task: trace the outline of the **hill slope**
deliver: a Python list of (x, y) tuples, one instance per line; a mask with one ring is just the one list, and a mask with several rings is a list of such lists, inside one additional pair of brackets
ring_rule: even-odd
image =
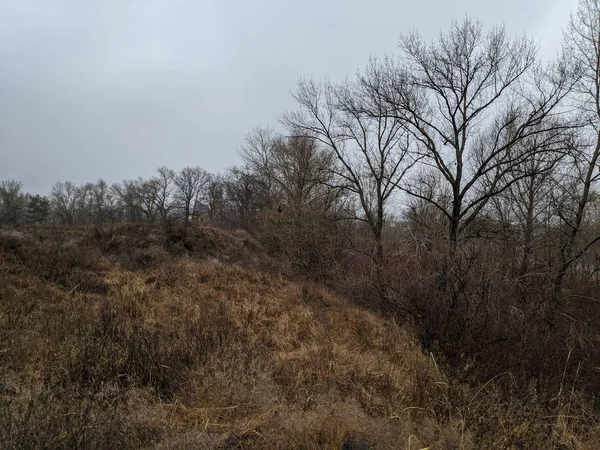
[[(208, 448), (255, 448), (434, 449), (475, 448), (469, 428), (476, 430), (450, 403), (451, 389), (431, 357), (425, 356), (408, 329), (355, 306), (322, 286), (285, 279), (250, 237), (242, 233), (229, 234), (208, 228), (197, 228), (193, 233), (177, 231), (164, 234), (134, 227), (108, 233), (66, 232), (57, 230), (29, 232), (3, 231), (0, 237), (0, 448), (144, 448), (167, 449)], [(504, 435), (526, 445), (546, 432), (525, 416), (503, 421)]]

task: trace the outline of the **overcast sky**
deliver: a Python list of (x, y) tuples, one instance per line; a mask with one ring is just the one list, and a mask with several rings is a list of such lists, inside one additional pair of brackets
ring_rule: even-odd
[(22, 181), (29, 192), (45, 192), (55, 180), (69, 180), (79, 183), (103, 178), (110, 182), (150, 175), (162, 164), (177, 170), (186, 165), (199, 165), (214, 173), (238, 163), (237, 152), (245, 134), (254, 126), (276, 124), (279, 114), (294, 107), (290, 94), (301, 77), (340, 79), (364, 66), (370, 56), (395, 53), (399, 34), (415, 28), (430, 38), (449, 26), (450, 20), (468, 15), (483, 21), (485, 27), (504, 23), (510, 32), (525, 32), (535, 38), (545, 55), (555, 53), (570, 10), (576, 6), (576, 0), (425, 0), (138, 0), (0, 0), (0, 179), (13, 178)]

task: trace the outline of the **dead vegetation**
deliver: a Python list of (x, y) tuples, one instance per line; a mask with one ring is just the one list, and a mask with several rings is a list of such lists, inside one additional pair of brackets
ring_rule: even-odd
[(248, 235), (205, 228), (176, 232), (127, 227), (103, 233), (43, 231), (1, 232), (0, 249), (0, 447), (8, 449), (41, 448), (149, 448), (164, 449), (209, 448), (404, 449), (537, 448), (592, 449), (598, 442), (598, 427), (591, 408), (573, 392), (562, 395), (562, 409), (552, 418), (536, 399), (534, 388), (529, 398), (506, 398), (499, 384), (510, 385), (510, 376), (502, 376), (474, 388), (447, 379), (432, 353), (423, 351), (410, 329), (359, 308), (319, 284), (291, 281)]
[[(134, 253), (153, 248), (124, 244), (133, 254), (120, 254), (114, 240), (143, 238), (122, 230), (120, 237), (110, 236), (106, 246), (89, 244), (106, 238), (83, 236), (74, 245), (64, 236), (53, 239), (3, 233), (1, 261), (2, 398), (0, 443), (2, 448), (202, 448), (329, 448), (353, 441), (390, 448), (399, 440), (433, 442), (459, 438), (461, 431), (452, 424), (438, 424), (435, 410), (427, 410), (444, 387), (443, 380), (404, 329), (356, 308), (320, 286), (285, 281), (281, 276), (222, 261), (226, 259), (242, 260), (236, 242), (239, 236), (232, 235), (224, 248), (216, 238), (207, 242), (204, 259), (178, 256), (159, 246), (161, 257), (146, 259), (136, 270)], [(220, 250), (229, 250), (229, 254), (215, 257)]]

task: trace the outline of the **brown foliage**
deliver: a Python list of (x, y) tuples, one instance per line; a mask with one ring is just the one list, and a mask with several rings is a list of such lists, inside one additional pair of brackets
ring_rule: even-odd
[[(599, 430), (587, 397), (577, 388), (584, 368), (580, 367), (577, 381), (560, 360), (553, 365), (563, 379), (552, 403), (540, 394), (536, 384), (498, 371), (491, 380), (472, 368), (486, 352), (470, 352), (461, 364), (447, 364), (447, 344), (429, 329), (422, 335), (430, 336), (425, 353), (409, 328), (352, 304), (321, 284), (288, 281), (246, 233), (229, 233), (205, 227), (161, 231), (131, 227), (96, 233), (3, 233), (0, 240), (0, 447), (5, 448), (341, 448), (470, 449), (477, 445), (484, 448), (594, 448)], [(415, 283), (403, 295), (430, 295), (425, 291), (417, 292), (416, 261), (410, 271), (395, 270)], [(134, 255), (141, 250), (161, 255), (140, 265)], [(500, 365), (507, 357), (494, 347)], [(530, 365), (540, 350), (522, 365)], [(89, 288), (93, 285), (104, 285), (103, 290)]]
[[(109, 236), (77, 235), (78, 245), (72, 245), (51, 256), (42, 248), (62, 249), (64, 237), (22, 235), (3, 237), (0, 258), (0, 331), (3, 342), (0, 355), (0, 448), (301, 448), (396, 448), (397, 442), (408, 442), (409, 448), (436, 443), (443, 448), (453, 448), (448, 442), (470, 441), (457, 423), (439, 417), (439, 404), (445, 390), (444, 378), (417, 347), (409, 331), (393, 323), (361, 310), (321, 286), (285, 281), (282, 277), (224, 261), (245, 263), (264, 257), (251, 254), (249, 237), (206, 229), (198, 229), (185, 258), (166, 251), (160, 264), (149, 265), (142, 270), (131, 265), (130, 255), (118, 252), (118, 241), (141, 239), (134, 231), (120, 229)], [(102, 292), (69, 282), (71, 273), (84, 268), (106, 287)]]

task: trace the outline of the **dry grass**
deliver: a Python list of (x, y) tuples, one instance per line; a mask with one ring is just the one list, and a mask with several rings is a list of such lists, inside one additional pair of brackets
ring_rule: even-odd
[(567, 449), (593, 448), (594, 436), (589, 426), (573, 430), (575, 407), (547, 420), (559, 424), (548, 431), (540, 418), (545, 412), (497, 400), (493, 382), (476, 390), (448, 382), (432, 358), (425, 355), (408, 329), (355, 306), (320, 285), (291, 281), (276, 273), (275, 266), (245, 234), (231, 235), (205, 228), (191, 234), (154, 236), (131, 229), (108, 235), (29, 236), (2, 232), (0, 245), (0, 449), (40, 448), (273, 449), (403, 449), (540, 448), (547, 443)]

